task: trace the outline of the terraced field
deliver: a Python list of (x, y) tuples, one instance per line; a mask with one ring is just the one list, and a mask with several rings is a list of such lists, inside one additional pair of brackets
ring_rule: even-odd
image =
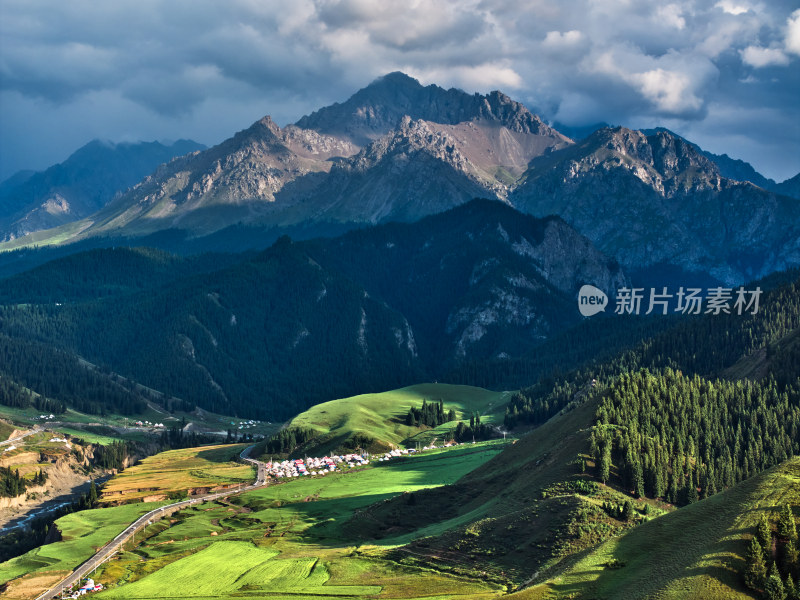
[(167, 497), (183, 497), (190, 491), (203, 490), (210, 491), (220, 486), (226, 486), (252, 482), (254, 475), (254, 467), (240, 463), (231, 462), (231, 458), (239, 454), (247, 444), (211, 446), (168, 451), (146, 458), (138, 464), (125, 470), (107, 483), (100, 498), (101, 502), (117, 504), (145, 499), (167, 499)]

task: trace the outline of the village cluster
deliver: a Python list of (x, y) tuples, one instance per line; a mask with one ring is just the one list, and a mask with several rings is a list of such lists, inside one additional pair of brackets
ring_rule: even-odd
[(71, 593), (72, 586), (69, 587), (66, 592), (69, 595), (62, 595), (62, 598), (69, 598), (74, 600), (90, 592), (95, 592), (103, 590), (104, 586), (100, 583), (96, 584), (93, 579), (89, 578), (85, 580), (85, 584), (75, 591)]
[[(313, 457), (304, 459), (288, 460), (267, 463), (267, 474), (277, 479), (305, 476), (318, 476), (339, 470), (339, 471), (369, 464), (371, 459), (368, 453), (362, 454), (351, 454), (328, 456), (320, 458)], [(414, 453), (413, 449), (396, 449), (379, 456), (376, 460), (382, 462), (401, 456)]]
[(166, 428), (165, 427), (163, 423), (151, 423), (150, 421), (144, 420), (146, 421), (137, 421), (134, 423), (136, 426), (143, 427), (149, 427), (158, 429), (162, 428)]
[[(239, 430), (246, 429), (253, 427), (259, 424), (260, 422), (256, 420), (252, 420), (242, 421), (238, 422), (238, 428)], [(232, 426), (236, 426), (237, 423), (233, 421), (229, 422)]]

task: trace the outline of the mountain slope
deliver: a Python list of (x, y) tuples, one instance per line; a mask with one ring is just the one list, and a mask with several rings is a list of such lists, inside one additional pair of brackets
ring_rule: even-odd
[(195, 236), (212, 233), (237, 222), (281, 227), (312, 222), (324, 228), (327, 222), (356, 224), (395, 220), (412, 220), (444, 210), (478, 196), (505, 198), (518, 177), (523, 173), (532, 158), (572, 144), (521, 105), (497, 91), (484, 96), (430, 86), (424, 88), (414, 79), (395, 72), (372, 83), (343, 104), (326, 108), (280, 130), (268, 116), (212, 149), (165, 166), (98, 213), (70, 228), (63, 228), (16, 243), (58, 243), (96, 236), (139, 236), (170, 228), (185, 229)]
[(610, 292), (628, 280), (618, 265), (594, 249), (589, 242), (558, 218), (539, 220), (526, 216), (497, 201), (475, 200), (444, 213), (432, 216), (412, 224), (390, 224), (349, 233), (334, 240), (309, 244), (318, 261), (362, 283), (370, 294), (396, 308), (405, 315), (416, 333), (421, 355), (453, 360), (516, 356), (580, 320), (573, 298), (582, 284), (590, 282)]
[(641, 132), (619, 128), (600, 130), (579, 144), (534, 162), (523, 183), (514, 193), (510, 201), (518, 208), (536, 215), (558, 214), (631, 271), (665, 264), (675, 266), (688, 272), (703, 273), (728, 284), (750, 280), (800, 263), (800, 205), (797, 201), (762, 190), (748, 183), (735, 182), (722, 177), (717, 167), (690, 144), (663, 131), (647, 136)]
[[(510, 596), (515, 599), (526, 600), (545, 598), (568, 591), (574, 599), (611, 597), (628, 600), (661, 597), (694, 597), (712, 600), (753, 598), (752, 593), (744, 588), (742, 579), (748, 544), (762, 514), (774, 521), (779, 510), (786, 505), (800, 506), (800, 458), (795, 457), (722, 493), (632, 529), (620, 538), (608, 541), (581, 558), (563, 572), (544, 583)], [(622, 565), (611, 569), (610, 564)]]
[[(800, 397), (796, 379), (784, 388), (768, 380), (757, 382), (714, 381), (664, 368), (665, 364), (683, 363), (679, 347), (684, 356), (701, 355), (694, 363), (713, 362), (708, 356), (726, 336), (727, 322), (718, 321), (715, 336), (700, 330), (688, 341), (681, 334), (685, 324), (641, 344), (637, 349), (561, 378), (551, 379), (512, 395), (507, 414), (516, 416), (524, 403), (530, 403), (541, 424), (489, 462), (449, 487), (415, 494), (413, 503), (406, 497), (379, 504), (351, 519), (351, 534), (360, 541), (379, 540), (386, 545), (409, 544), (396, 550), (396, 558), (459, 569), (480, 569), (515, 582), (544, 581), (572, 568), (574, 556), (651, 517), (735, 486), (798, 452), (797, 428), (800, 423)], [(776, 289), (765, 301), (759, 327), (745, 324), (726, 343), (737, 346), (749, 334), (798, 327), (794, 284)], [(626, 518), (621, 510), (627, 500), (634, 511)], [(648, 371), (641, 368), (651, 357), (655, 361)], [(782, 345), (775, 352), (791, 352)]]
[(42, 172), (6, 181), (0, 189), (0, 238), (7, 240), (83, 218), (100, 209), (117, 194), (135, 184), (159, 165), (179, 156), (204, 149), (203, 145), (187, 140), (180, 140), (168, 146), (158, 142), (113, 144), (95, 140), (80, 148), (65, 161)]
[(5, 280), (0, 332), (19, 338), (36, 337), (174, 396), (195, 401), (204, 408), (220, 413), (285, 418), (319, 401), (377, 389), (390, 389), (442, 373), (466, 360), (502, 359), (522, 355), (580, 320), (573, 295), (585, 280), (609, 290), (627, 281), (620, 267), (592, 248), (591, 244), (559, 219), (536, 220), (495, 201), (475, 201), (416, 223), (384, 225), (332, 239), (293, 243), (285, 237), (259, 255), (181, 258), (155, 251), (122, 249), (96, 250), (57, 261)]
[(771, 189), (775, 192), (781, 194), (797, 199), (800, 199), (800, 172), (797, 175), (782, 182), (774, 185)]
[(333, 400), (316, 405), (296, 416), (288, 423), (287, 428), (295, 428), (313, 431), (313, 437), (293, 450), (293, 456), (321, 456), (346, 446), (353, 448), (360, 445), (363, 449), (373, 452), (387, 451), (402, 445), (408, 448), (427, 445), (435, 440), (442, 441), (456, 425), (455, 421), (446, 422), (435, 428), (406, 422), (406, 417), (412, 407), (419, 410), (425, 400), (429, 404), (443, 402), (445, 415), (452, 409), (458, 420), (464, 420), (477, 413), (481, 415), (482, 422), (492, 423), (501, 421), (510, 392), (496, 392), (469, 386), (430, 384), (419, 384), (396, 390)]

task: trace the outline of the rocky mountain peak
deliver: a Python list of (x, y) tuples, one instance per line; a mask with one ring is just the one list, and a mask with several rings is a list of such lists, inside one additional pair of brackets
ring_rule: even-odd
[(666, 130), (658, 130), (649, 134), (639, 130), (633, 130), (621, 127), (599, 129), (581, 144), (588, 151), (585, 160), (591, 163), (604, 162), (611, 168), (622, 168), (634, 172), (639, 179), (669, 194), (672, 186), (667, 182), (673, 181), (683, 187), (720, 188), (721, 178), (717, 165), (702, 153), (692, 144)]
[(551, 136), (562, 142), (569, 142), (568, 138), (552, 130), (522, 105), (497, 90), (486, 95), (470, 94), (455, 88), (445, 89), (436, 85), (422, 86), (417, 80), (402, 73), (394, 72), (378, 79), (356, 93), (343, 103), (335, 103), (300, 119), (295, 125), (299, 127), (344, 137), (357, 144), (363, 146), (387, 133), (397, 126), (405, 116), (440, 124), (451, 125), (473, 121), (482, 121), (504, 126), (514, 132)]

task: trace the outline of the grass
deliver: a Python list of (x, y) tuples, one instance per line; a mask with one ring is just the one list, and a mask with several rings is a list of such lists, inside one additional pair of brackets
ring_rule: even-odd
[(58, 519), (55, 523), (62, 535), (62, 541), (42, 546), (23, 555), (0, 564), (0, 585), (20, 576), (55, 571), (65, 571), (72, 570), (91, 556), (100, 547), (109, 541), (141, 515), (160, 505), (160, 503), (140, 504), (89, 510), (70, 514)]
[(16, 428), (12, 425), (4, 421), (0, 421), (0, 441), (4, 441), (8, 439), (11, 435), (11, 434)]
[[(110, 587), (96, 597), (101, 598), (294, 598), (348, 598), (465, 599), (496, 598), (503, 591), (496, 586), (477, 580), (397, 564), (384, 559), (385, 547), (376, 545), (360, 546), (358, 541), (350, 539), (342, 526), (357, 511), (376, 501), (380, 502), (397, 495), (451, 483), (499, 453), (503, 445), (497, 442), (455, 447), (369, 466), (360, 471), (289, 481), (237, 496), (232, 502), (213, 503), (188, 509), (150, 526), (139, 540), (135, 551), (126, 552), (100, 569), (95, 579)], [(16, 565), (3, 564), (8, 575), (38, 576), (65, 564), (46, 561), (33, 565), (38, 556), (28, 555)], [(114, 511), (135, 509), (144, 505), (136, 504), (76, 514), (85, 532), (90, 522)], [(51, 544), (48, 556), (73, 553), (73, 548), (57, 548), (72, 541)], [(69, 530), (72, 536), (79, 530), (77, 521)], [(84, 554), (91, 542), (81, 538)], [(154, 482), (160, 478), (157, 470), (150, 469)]]
[[(509, 597), (522, 600), (553, 598), (612, 598), (621, 600), (647, 598), (670, 600), (684, 598), (724, 599), (751, 598), (742, 588), (741, 577), (746, 549), (761, 513), (766, 512), (773, 521), (784, 504), (800, 506), (800, 458), (796, 457), (724, 492), (655, 520), (646, 523), (588, 552), (564, 572), (543, 583)], [(609, 569), (609, 563), (625, 566)]]
[(138, 464), (127, 469), (113, 478), (103, 487), (101, 501), (114, 503), (138, 501), (151, 496), (167, 496), (184, 497), (190, 489), (202, 488), (215, 488), (219, 486), (253, 482), (254, 470), (253, 466), (231, 461), (248, 445), (238, 444), (201, 447), (168, 451), (146, 458)]
[(319, 455), (331, 452), (356, 433), (362, 433), (376, 439), (384, 447), (405, 445), (412, 448), (416, 443), (427, 444), (437, 438), (440, 442), (447, 437), (455, 422), (445, 424), (435, 429), (414, 427), (405, 425), (405, 417), (411, 407), (421, 407), (423, 400), (434, 401), (443, 400), (446, 411), (453, 409), (459, 420), (469, 420), (470, 414), (477, 412), (481, 414), (484, 423), (501, 423), (509, 396), (508, 392), (494, 392), (477, 387), (441, 384), (421, 384), (387, 392), (367, 394), (331, 401), (316, 405), (292, 419), (289, 426), (314, 429), (321, 435), (301, 451)]

